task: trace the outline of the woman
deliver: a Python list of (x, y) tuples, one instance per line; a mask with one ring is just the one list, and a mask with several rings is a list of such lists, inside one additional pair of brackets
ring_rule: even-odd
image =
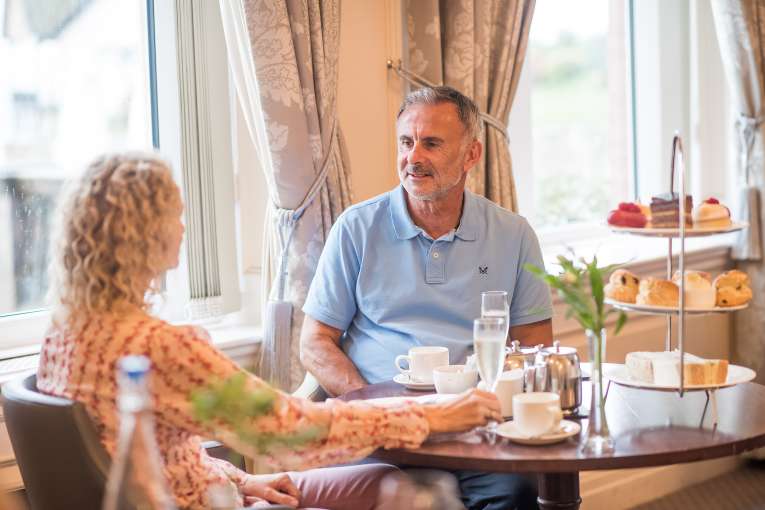
[[(212, 485), (234, 485), (244, 505), (265, 501), (295, 506), (362, 509), (375, 507), (378, 480), (393, 467), (381, 465), (355, 466), (267, 476), (249, 475), (227, 462), (209, 457), (201, 446), (200, 436), (214, 437), (248, 454), (251, 450), (224, 426), (212, 427), (195, 419), (188, 398), (193, 391), (244, 371), (213, 347), (202, 328), (172, 325), (149, 314), (149, 298), (166, 271), (177, 266), (183, 232), (181, 195), (168, 166), (154, 155), (116, 154), (102, 157), (93, 162), (62, 207), (59, 245), (55, 254), (52, 288), (55, 292), (53, 321), (42, 350), (37, 386), (41, 391), (82, 402), (97, 426), (104, 448), (113, 456), (118, 431), (115, 362), (126, 354), (144, 354), (152, 361), (150, 387), (154, 407), (157, 439), (167, 480), (179, 508), (208, 508), (207, 493)], [(421, 405), (410, 403), (384, 408), (361, 402), (313, 403), (278, 392), (271, 413), (251, 421), (254, 433), (295, 434), (318, 431), (319, 437), (293, 451), (290, 460), (302, 469), (348, 461), (366, 456), (376, 448), (417, 447), (429, 433), (466, 430), (501, 416), (495, 396), (474, 390), (444, 405)], [(263, 381), (247, 373), (249, 389), (266, 387)]]

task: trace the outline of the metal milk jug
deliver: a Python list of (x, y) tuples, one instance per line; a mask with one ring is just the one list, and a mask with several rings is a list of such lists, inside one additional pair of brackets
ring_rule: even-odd
[(566, 415), (575, 414), (582, 402), (582, 375), (579, 358), (575, 348), (560, 346), (560, 342), (555, 340), (552, 347), (542, 348), (536, 355), (534, 371), (534, 384), (533, 391), (551, 392), (558, 393), (560, 396), (561, 408)]

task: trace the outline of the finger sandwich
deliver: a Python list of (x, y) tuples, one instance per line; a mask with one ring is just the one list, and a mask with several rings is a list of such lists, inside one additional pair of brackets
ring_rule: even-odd
[[(665, 351), (663, 352), (631, 352), (626, 355), (625, 363), (628, 375), (632, 380), (664, 386), (680, 386), (680, 351)], [(684, 377), (684, 384), (688, 386), (722, 384), (727, 380), (728, 360), (708, 360), (685, 352), (683, 369)]]

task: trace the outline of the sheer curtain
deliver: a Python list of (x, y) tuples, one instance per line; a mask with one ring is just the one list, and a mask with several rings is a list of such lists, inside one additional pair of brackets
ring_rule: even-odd
[(743, 219), (750, 222), (750, 230), (738, 238), (732, 253), (738, 268), (748, 273), (752, 281), (753, 299), (748, 309), (735, 313), (733, 319), (733, 361), (751, 367), (758, 372), (757, 382), (765, 382), (765, 268), (763, 264), (761, 243), (763, 221), (760, 200), (765, 182), (765, 171), (763, 154), (765, 139), (762, 125), (765, 101), (765, 3), (754, 0), (712, 0), (712, 9), (726, 76), (730, 86), (737, 119), (730, 127), (736, 131), (738, 143), (738, 172), (742, 188), (746, 191), (742, 199), (743, 209), (740, 213)]
[[(261, 366), (262, 375), (284, 389), (293, 390), (303, 378), (304, 372), (299, 361), (299, 335), (303, 320), (302, 307), (327, 235), (333, 222), (352, 201), (347, 153), (338, 121), (336, 104), (340, 19), (340, 0), (220, 0), (229, 59), (239, 99), (268, 184), (270, 201), (267, 211), (263, 266), (264, 295), (270, 297), (264, 317), (265, 341)], [(240, 199), (246, 199), (247, 190), (240, 190)]]
[(405, 0), (405, 12), (407, 19), (408, 69), (433, 83), (451, 85), (473, 99), (484, 114), (484, 131), (483, 135), (484, 155), (477, 167), (470, 172), (467, 185), (469, 189), (510, 210), (517, 211), (516, 191), (506, 129), (526, 53), (535, 0)]

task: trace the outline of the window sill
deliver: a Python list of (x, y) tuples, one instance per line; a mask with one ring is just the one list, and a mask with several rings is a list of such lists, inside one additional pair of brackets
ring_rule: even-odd
[[(255, 357), (259, 354), (263, 336), (261, 327), (236, 324), (221, 324), (206, 327), (215, 346), (236, 362), (245, 367), (250, 367), (254, 365)], [(18, 375), (30, 373), (36, 369), (42, 342), (37, 342), (22, 346), (0, 349), (0, 384)], [(27, 320), (35, 320), (34, 317)]]
[[(558, 254), (569, 255), (572, 250), (577, 257), (590, 258), (596, 254), (601, 265), (620, 264), (627, 268), (635, 268), (636, 272), (647, 266), (654, 266), (662, 261), (665, 268), (668, 249), (667, 239), (615, 234), (599, 225), (588, 230), (577, 238), (562, 239), (560, 235), (550, 232), (541, 234), (540, 239), (545, 265), (549, 271), (556, 265)], [(685, 239), (686, 267), (703, 271), (699, 264), (705, 265), (704, 260), (709, 257), (718, 257), (723, 251), (726, 258), (735, 234), (722, 235)], [(680, 251), (680, 240), (673, 240), (673, 254), (676, 258)], [(651, 273), (644, 276), (656, 276)]]

